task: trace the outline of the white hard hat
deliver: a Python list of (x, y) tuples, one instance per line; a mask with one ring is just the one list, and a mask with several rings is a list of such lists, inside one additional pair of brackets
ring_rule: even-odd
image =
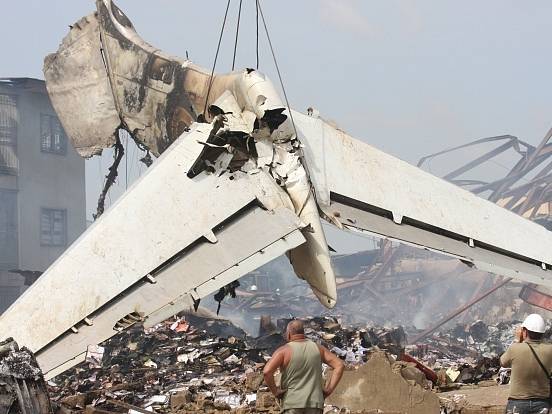
[(538, 314), (531, 314), (527, 316), (522, 324), (522, 328), (523, 327), (530, 331), (538, 333), (544, 333), (546, 329), (544, 319)]

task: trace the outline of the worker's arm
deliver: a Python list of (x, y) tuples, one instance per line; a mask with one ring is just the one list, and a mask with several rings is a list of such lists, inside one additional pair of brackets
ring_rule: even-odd
[(319, 345), (321, 356), (322, 362), (330, 366), (333, 370), (330, 379), (328, 383), (324, 388), (323, 393), (325, 398), (329, 396), (334, 391), (342, 377), (344, 369), (344, 365), (342, 361), (334, 354), (324, 347)]
[(521, 327), (517, 327), (514, 332), (514, 339), (515, 337), (514, 343), (512, 343), (508, 349), (500, 358), (500, 365), (505, 368), (510, 368), (512, 364), (513, 356), (512, 347), (517, 346), (516, 343), (523, 343), (523, 331)]
[(285, 353), (282, 347), (275, 352), (271, 358), (266, 364), (263, 370), (264, 379), (265, 383), (276, 398), (280, 398), (286, 391), (276, 386), (275, 382), (274, 375), (277, 369), (283, 366)]
[(500, 365), (505, 368), (510, 368), (512, 363), (512, 355), (511, 346), (500, 358)]

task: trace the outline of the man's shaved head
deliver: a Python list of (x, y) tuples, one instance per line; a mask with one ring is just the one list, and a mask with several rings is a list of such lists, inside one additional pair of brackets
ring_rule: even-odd
[(298, 320), (293, 320), (288, 323), (286, 332), (287, 331), (288, 335), (304, 335), (304, 326), (302, 321)]

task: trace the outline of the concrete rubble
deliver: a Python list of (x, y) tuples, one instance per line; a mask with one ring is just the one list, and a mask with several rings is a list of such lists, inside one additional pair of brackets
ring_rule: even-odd
[[(290, 319), (279, 319), (273, 323), (268, 317), (262, 320), (262, 336), (253, 338), (227, 320), (191, 314), (182, 314), (146, 330), (139, 323), (91, 351), (91, 359), (47, 382), (50, 395), (59, 413), (157, 412), (162, 413), (279, 413), (278, 403), (263, 384), (262, 368), (274, 350), (283, 343), (281, 331)], [(499, 369), (496, 357), (512, 339), (513, 325), (489, 326), (479, 323), (463, 328), (458, 327), (435, 335), (416, 345), (408, 345), (407, 333), (416, 334), (401, 327), (388, 328), (357, 324), (353, 326), (341, 324), (338, 316), (304, 318), (306, 336), (326, 346), (346, 362), (347, 369), (343, 379), (333, 395), (326, 402), (325, 413), (471, 413), (487, 411), (474, 411), (474, 398), (466, 394), (482, 387), (494, 390), (505, 389), (497, 384)], [(505, 399), (498, 393), (496, 405), (503, 407)]]
[[(52, 399), (66, 412), (81, 412), (85, 410), (115, 410), (123, 405), (164, 412), (206, 412), (217, 411), (256, 412), (279, 411), (278, 404), (263, 385), (262, 368), (272, 352), (284, 343), (281, 331), (275, 325), (269, 326), (264, 336), (256, 338), (248, 337), (245, 332), (225, 320), (184, 315), (144, 331), (139, 324), (103, 344), (103, 356), (100, 366), (95, 361), (84, 363), (48, 382)], [(360, 329), (342, 327), (335, 318), (312, 318), (306, 321), (308, 336), (329, 346), (351, 365), (365, 364), (371, 349), (387, 349), (391, 352), (397, 352), (404, 346), (406, 337), (402, 328), (389, 329), (379, 328)], [(284, 326), (289, 320), (280, 320), (277, 325)]]
[(10, 338), (0, 342), (0, 414), (17, 413), (31, 413), (50, 414), (52, 411), (45, 382), (41, 371), (32, 353), (25, 347), (19, 348), (18, 344)]
[(481, 385), (478, 387), (468, 388), (461, 391), (452, 391), (439, 394), (442, 409), (440, 410), (444, 414), (504, 414), (506, 401), (508, 397), (509, 388), (507, 385), (493, 386), (495, 385), (487, 386)]
[[(326, 402), (337, 407), (347, 407), (352, 410), (380, 410), (387, 413), (394, 412), (417, 414), (436, 413), (440, 411), (439, 399), (436, 394), (429, 389), (425, 388), (413, 379), (405, 379), (401, 374), (402, 370), (412, 371), (412, 367), (398, 364), (384, 352), (374, 352), (367, 363), (353, 370), (345, 371), (343, 378), (333, 395)], [(419, 380), (425, 385), (423, 374)]]
[[(514, 340), (514, 331), (521, 322), (503, 323), (493, 326), (488, 326), (479, 321), (469, 325), (457, 325), (448, 331), (438, 333), (417, 344), (407, 346), (406, 350), (413, 356), (417, 358), (423, 363), (438, 372), (445, 372), (447, 383), (459, 383), (470, 384), (492, 379), (501, 374), (501, 383), (508, 383), (509, 372), (500, 371), (499, 357)], [(441, 386), (446, 386), (445, 382), (441, 381)]]

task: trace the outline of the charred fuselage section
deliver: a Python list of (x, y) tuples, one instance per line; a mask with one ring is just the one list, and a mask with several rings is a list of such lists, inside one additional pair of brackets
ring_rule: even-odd
[(51, 54), (45, 59), (44, 72), (52, 102), (75, 148), (83, 157), (90, 157), (115, 144), (114, 132), (120, 127), (126, 129), (138, 144), (158, 156), (188, 128), (201, 115), (209, 121), (209, 114), (202, 114), (208, 106), (207, 91), (210, 85), (209, 97), (214, 101), (234, 78), (235, 74), (209, 76), (208, 72), (187, 60), (169, 56), (143, 41), (138, 35), (128, 17), (111, 1), (97, 0), (97, 11), (83, 18), (71, 26), (70, 32), (64, 39), (57, 53)]

